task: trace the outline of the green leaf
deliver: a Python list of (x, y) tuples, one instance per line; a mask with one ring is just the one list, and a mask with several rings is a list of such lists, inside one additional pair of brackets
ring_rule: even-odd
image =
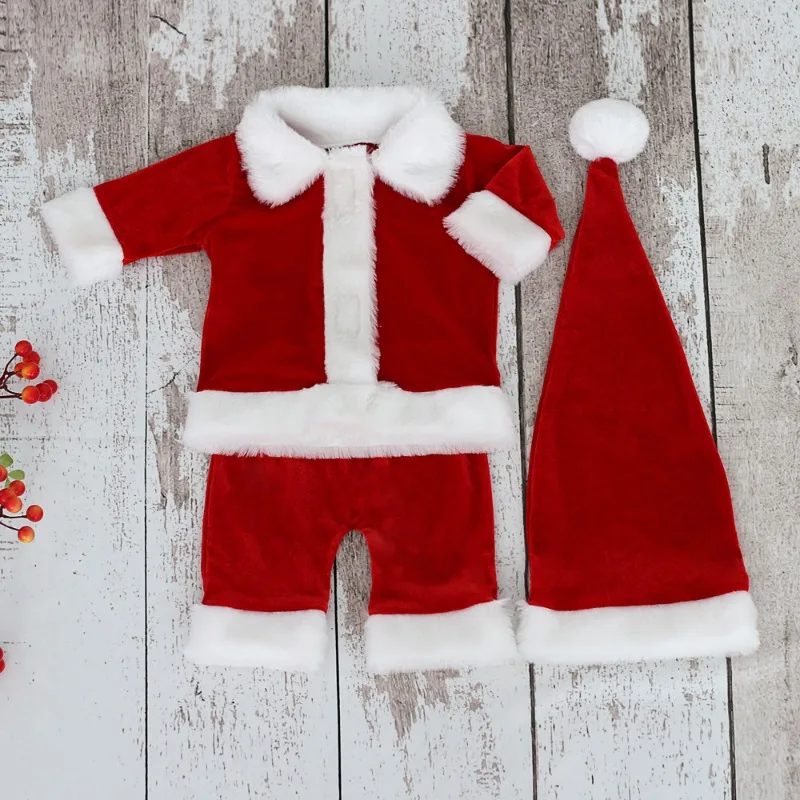
[(4, 452), (0, 457), (0, 466), (6, 467), (6, 468), (13, 464), (13, 459), (8, 453)]
[(8, 477), (13, 480), (22, 480), (26, 477), (24, 471), (20, 470), (13, 470), (8, 473)]

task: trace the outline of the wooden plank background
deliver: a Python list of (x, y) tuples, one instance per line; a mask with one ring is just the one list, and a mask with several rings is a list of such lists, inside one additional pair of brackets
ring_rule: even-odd
[[(2, 443), (29, 473), (30, 490), (47, 510), (36, 543), (25, 548), (0, 536), (0, 643), (7, 651), (8, 670), (0, 677), (0, 795), (15, 800), (290, 800), (517, 800), (796, 800), (800, 795), (800, 521), (800, 267), (800, 108), (800, 13), (794, 0), (506, 0), (266, 0), (0, 0), (0, 330), (7, 345), (31, 337), (63, 391), (47, 406), (0, 408)], [(180, 655), (189, 605), (199, 594), (199, 527), (207, 460), (180, 447), (186, 392), (194, 386), (208, 277), (204, 256), (170, 257), (127, 271), (123, 281), (78, 291), (69, 288), (39, 219), (40, 202), (75, 187), (115, 177), (232, 129), (249, 97), (260, 88), (287, 83), (323, 85), (420, 83), (439, 91), (467, 129), (532, 145), (571, 236), (579, 215), (585, 168), (566, 142), (566, 121), (583, 101), (609, 93), (643, 106), (652, 122), (651, 146), (621, 173), (631, 210), (672, 310), (725, 461), (761, 621), (762, 649), (756, 656), (601, 668), (510, 667), (373, 678), (364, 669), (362, 633), (370, 577), (362, 540), (348, 536), (337, 559), (329, 621), (336, 644), (321, 674), (308, 677), (269, 672), (193, 668)], [(566, 245), (517, 291), (504, 290), (499, 353), (505, 387), (521, 405), (521, 449), (493, 460), (500, 582), (506, 595), (524, 596), (522, 490), (526, 454), (568, 252)]]

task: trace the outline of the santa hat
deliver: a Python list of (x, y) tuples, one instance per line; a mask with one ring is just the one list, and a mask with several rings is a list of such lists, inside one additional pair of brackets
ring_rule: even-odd
[(662, 658), (746, 654), (757, 649), (756, 615), (738, 542), (726, 476), (694, 385), (682, 346), (650, 264), (628, 213), (620, 186), (617, 164), (633, 159), (644, 149), (649, 133), (648, 121), (639, 109), (621, 100), (603, 99), (585, 104), (572, 118), (569, 133), (574, 149), (590, 162), (583, 213), (573, 243), (533, 436), (528, 487), (527, 531), (530, 565), (530, 601), (522, 606), (518, 640), (521, 653), (531, 662), (598, 663)]

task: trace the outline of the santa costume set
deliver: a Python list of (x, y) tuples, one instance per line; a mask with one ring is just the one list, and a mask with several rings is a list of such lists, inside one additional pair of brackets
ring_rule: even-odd
[[(647, 138), (647, 120), (630, 104), (607, 100), (588, 104), (573, 118), (571, 141), (591, 162), (584, 215), (575, 238), (531, 449), (527, 529), (532, 584), (515, 633), (511, 607), (498, 598), (494, 558), (494, 524), (488, 453), (514, 446), (516, 418), (501, 388), (496, 359), (499, 281), (518, 282), (538, 266), (564, 236), (554, 204), (529, 148), (463, 132), (436, 98), (417, 88), (316, 89), (293, 87), (261, 92), (249, 106), (235, 132), (123, 177), (45, 203), (43, 215), (67, 269), (79, 285), (119, 276), (130, 262), (151, 256), (205, 250), (212, 265), (197, 390), (191, 398), (184, 433), (186, 445), (211, 455), (202, 539), (203, 602), (193, 607), (187, 656), (198, 663), (313, 671), (326, 659), (330, 572), (341, 538), (352, 529), (364, 533), (372, 561), (372, 590), (365, 633), (368, 667), (383, 672), (504, 663), (516, 657), (574, 663), (751, 652), (757, 645), (754, 612), (733, 520), (727, 482), (674, 327), (623, 201), (615, 165), (639, 153)], [(242, 500), (250, 511), (246, 520), (229, 513)]]

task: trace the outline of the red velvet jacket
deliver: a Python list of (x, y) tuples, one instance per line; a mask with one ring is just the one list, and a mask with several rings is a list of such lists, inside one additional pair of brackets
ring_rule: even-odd
[(88, 189), (79, 189), (44, 205), (43, 216), (74, 279), (83, 284), (120, 275), (123, 265), (150, 256), (206, 250), (212, 271), (197, 391), (191, 398), (185, 432), (186, 444), (206, 452), (331, 457), (491, 451), (513, 444), (515, 419), (502, 392), (496, 361), (498, 279), (517, 281), (541, 263), (563, 234), (552, 199), (529, 149), (463, 133), (439, 102), (418, 88), (316, 89), (297, 87), (261, 92), (247, 108), (235, 134), (213, 140), (132, 174)]

